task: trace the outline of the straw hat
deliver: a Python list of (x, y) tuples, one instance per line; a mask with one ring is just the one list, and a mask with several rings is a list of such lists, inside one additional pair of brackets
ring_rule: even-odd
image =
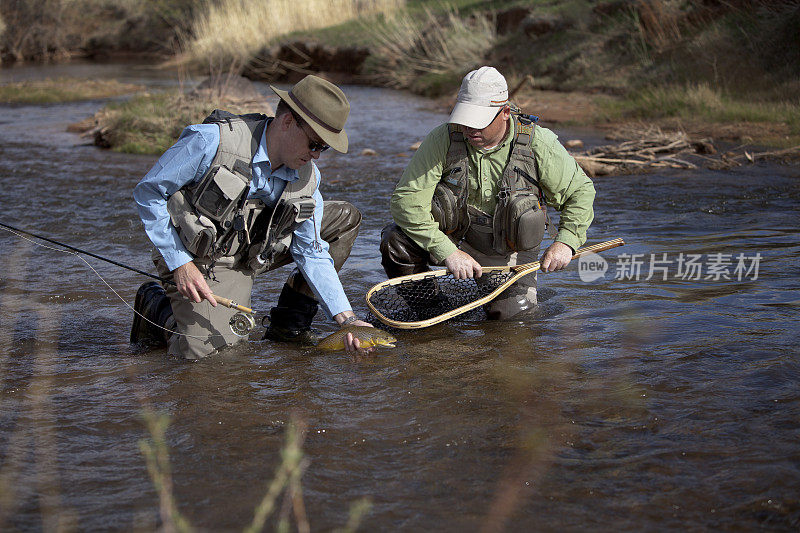
[(335, 85), (323, 79), (313, 75), (308, 75), (297, 83), (287, 92), (270, 85), (271, 89), (299, 115), (304, 119), (324, 142), (341, 153), (346, 153), (348, 149), (348, 139), (344, 126), (349, 114), (350, 106), (348, 101), (343, 92)]

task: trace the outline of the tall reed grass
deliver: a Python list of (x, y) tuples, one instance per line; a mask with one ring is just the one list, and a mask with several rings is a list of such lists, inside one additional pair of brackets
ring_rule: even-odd
[(222, 0), (209, 4), (207, 11), (195, 19), (190, 36), (183, 39), (187, 61), (200, 64), (241, 64), (248, 60), (260, 50), (269, 45), (278, 37), (293, 32), (330, 26), (373, 13), (387, 13), (404, 6), (405, 0)]
[(488, 52), (496, 43), (496, 25), (490, 17), (484, 16), (462, 17), (455, 8), (446, 6), (437, 12), (425, 5), (420, 14), (408, 12), (392, 13), (381, 21), (374, 20), (363, 23), (364, 31), (370, 34), (377, 44), (374, 57), (370, 59), (367, 67), (380, 83), (393, 88), (406, 88), (425, 95), (436, 96), (457, 87), (463, 74), (483, 63)]

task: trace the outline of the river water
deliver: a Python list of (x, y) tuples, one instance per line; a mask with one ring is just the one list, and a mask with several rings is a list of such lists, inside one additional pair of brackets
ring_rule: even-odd
[[(398, 347), (381, 349), (365, 360), (261, 341), (259, 325), (249, 343), (194, 364), (168, 358), (163, 350), (137, 352), (127, 342), (133, 313), (81, 260), (2, 232), (0, 242), (0, 529), (152, 530), (160, 526), (159, 502), (138, 443), (149, 436), (140, 415), (147, 408), (171, 417), (166, 434), (177, 508), (195, 528), (237, 531), (249, 524), (276, 471), (290, 422), (300, 420), (307, 428), (303, 450), (309, 462), (302, 479), (303, 499), (312, 532), (345, 526), (352, 503), (367, 497), (371, 504), (361, 530), (779, 530), (796, 531), (800, 525), (800, 365), (797, 347), (800, 168), (751, 165), (730, 171), (670, 171), (595, 179), (597, 197), (589, 244), (623, 236), (628, 245), (604, 253), (606, 274), (586, 282), (597, 262), (540, 277), (541, 306), (526, 321), (448, 323), (399, 335)], [(72, 104), (3, 107), (0, 148), (1, 220), (151, 272), (149, 246), (135, 211), (130, 191), (156, 157), (123, 155), (97, 149), (64, 128), (98, 110), (103, 101)], [(364, 293), (383, 278), (378, 249), (380, 229), (388, 220), (388, 197), (411, 152), (409, 146), (447, 117), (422, 99), (376, 88), (346, 87), (353, 109), (348, 125), (352, 153), (322, 155), (323, 196), (353, 201), (365, 214), (361, 233), (341, 277), (357, 313), (365, 315)], [(129, 304), (143, 276), (88, 258), (90, 265)], [(253, 301), (260, 317), (270, 309), (289, 270), (259, 279)], [(80, 68), (83, 75), (165, 84), (152, 71), (113, 67)], [(53, 76), (53, 69), (3, 71), (3, 78)], [(316, 324), (323, 333), (335, 329), (319, 314)], [(380, 155), (360, 155), (368, 147)]]

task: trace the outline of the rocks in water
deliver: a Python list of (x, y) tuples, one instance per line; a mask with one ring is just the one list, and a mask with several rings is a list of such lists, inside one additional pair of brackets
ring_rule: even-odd
[(618, 169), (614, 165), (602, 163), (591, 159), (590, 157), (576, 155), (574, 157), (579, 165), (589, 177), (592, 177), (616, 174)]
[(563, 143), (564, 147), (568, 149), (580, 149), (584, 147), (584, 144), (582, 140), (578, 139), (571, 139), (573, 140), (568, 140)]

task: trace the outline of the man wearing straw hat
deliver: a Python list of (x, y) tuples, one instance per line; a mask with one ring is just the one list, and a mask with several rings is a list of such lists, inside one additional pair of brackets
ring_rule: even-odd
[[(485, 66), (466, 74), (448, 122), (430, 132), (406, 168), (392, 196), (390, 210), (395, 223), (384, 227), (381, 244), (382, 263), (389, 278), (427, 271), (430, 264), (445, 265), (456, 279), (480, 278), (483, 266), (515, 265), (536, 261), (545, 228), (549, 228), (554, 241), (541, 256), (541, 272), (563, 269), (570, 261), (574, 251), (585, 242), (587, 229), (593, 218), (594, 185), (549, 129), (536, 125), (536, 118), (521, 114), (509, 101), (506, 80), (495, 68)], [(508, 318), (534, 306), (537, 301), (536, 275), (529, 275), (514, 284), (490, 304), (489, 318)], [(557, 234), (548, 222), (546, 203), (561, 211)]]
[[(264, 337), (269, 340), (308, 343), (314, 342), (310, 327), (320, 301), (327, 315), (339, 324), (370, 325), (355, 317), (337, 273), (350, 253), (362, 216), (352, 204), (340, 201), (323, 201), (319, 191), (320, 173), (313, 161), (330, 147), (345, 154), (349, 143), (344, 127), (350, 107), (344, 93), (336, 85), (310, 74), (288, 91), (271, 88), (280, 98), (274, 118), (256, 114), (239, 116), (216, 110), (201, 124), (189, 126), (135, 188), (134, 197), (147, 234), (154, 246), (153, 259), (160, 276), (176, 284), (145, 283), (137, 292), (131, 342), (167, 342), (169, 354), (196, 360), (244, 339), (233, 333), (230, 323), (235, 311), (217, 304), (213, 295), (223, 296), (249, 308), (254, 276), (292, 262), (296, 264), (269, 316), (270, 323)], [(360, 341), (347, 335), (346, 350), (358, 350)]]

